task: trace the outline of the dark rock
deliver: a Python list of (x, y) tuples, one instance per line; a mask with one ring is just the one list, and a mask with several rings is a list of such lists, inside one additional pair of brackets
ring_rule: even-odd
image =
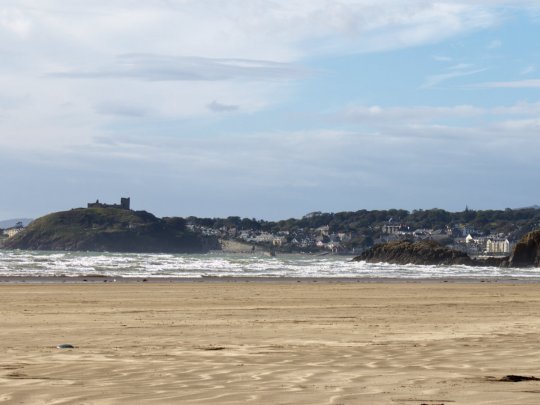
[(540, 267), (540, 229), (529, 233), (522, 238), (516, 245), (510, 258), (509, 263), (509, 267)]
[(355, 261), (366, 261), (372, 263), (384, 262), (394, 264), (441, 265), (457, 265), (480, 266), (499, 266), (506, 258), (471, 259), (466, 253), (443, 246), (436, 242), (428, 240), (414, 242), (405, 240), (379, 244), (364, 252), (359, 256), (352, 259)]
[(540, 381), (540, 379), (533, 376), (528, 376), (512, 375), (508, 375), (499, 379), (498, 381), (505, 382), (511, 382), (530, 381)]
[(477, 266), (496, 267), (507, 267), (509, 258), (507, 256), (503, 257), (494, 257), (478, 258), (472, 259), (474, 263), (473, 265)]
[(60, 344), (56, 346), (58, 347), (56, 348), (61, 349), (74, 349), (74, 346), (70, 344)]

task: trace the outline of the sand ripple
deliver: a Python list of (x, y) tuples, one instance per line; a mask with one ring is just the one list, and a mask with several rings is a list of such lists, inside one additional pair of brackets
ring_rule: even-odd
[[(540, 317), (540, 285), (404, 284), (334, 284), (330, 283), (269, 285), (255, 283), (193, 284), (182, 285), (36, 286), (13, 285), (0, 287), (0, 345), (3, 355), (0, 361), (0, 403), (27, 404), (236, 404), (244, 402), (258, 404), (522, 404), (540, 404), (540, 385), (539, 381), (505, 382), (497, 381), (500, 377), (511, 374), (540, 376)], [(56, 345), (63, 342), (74, 343), (76, 349), (58, 350)]]

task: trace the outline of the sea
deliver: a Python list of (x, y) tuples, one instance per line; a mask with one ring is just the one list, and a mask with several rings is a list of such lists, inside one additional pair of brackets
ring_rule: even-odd
[(222, 277), (313, 278), (415, 279), (505, 279), (540, 280), (540, 269), (536, 268), (515, 269), (492, 267), (399, 265), (385, 264), (376, 264), (352, 261), (352, 256), (329, 255), (279, 254), (273, 257), (262, 254), (241, 254), (217, 252), (205, 254), (142, 254), (79, 252), (47, 252), (8, 250), (0, 250), (0, 277), (6, 276), (11, 277), (62, 276), (66, 277), (95, 276), (133, 278), (189, 278)]

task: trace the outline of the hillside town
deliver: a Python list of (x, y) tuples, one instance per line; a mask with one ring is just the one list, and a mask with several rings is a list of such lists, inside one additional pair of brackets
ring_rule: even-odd
[(322, 226), (315, 228), (299, 229), (292, 231), (283, 230), (275, 232), (271, 232), (253, 229), (239, 229), (235, 227), (224, 226), (217, 229), (188, 223), (188, 228), (210, 236), (215, 236), (221, 239), (231, 239), (255, 246), (267, 247), (278, 251), (301, 252), (326, 252), (334, 254), (357, 254), (376, 244), (398, 240), (433, 240), (465, 252), (471, 255), (502, 256), (508, 255), (516, 241), (508, 234), (501, 233), (484, 235), (473, 228), (461, 225), (440, 230), (422, 228), (414, 229), (402, 224), (396, 225), (391, 222), (372, 229), (379, 236), (375, 239), (368, 237), (359, 237), (365, 242), (358, 244), (359, 235), (353, 232), (332, 232), (329, 225)]
[[(237, 217), (217, 218), (200, 218), (196, 217), (178, 218), (191, 231), (223, 241), (232, 241), (243, 247), (243, 251), (259, 249), (277, 252), (334, 254), (358, 254), (377, 244), (399, 240), (431, 240), (452, 248), (465, 252), (471, 256), (505, 256), (510, 254), (514, 245), (524, 234), (540, 227), (540, 207), (536, 206), (530, 208), (480, 211), (466, 209), (461, 212), (452, 213), (439, 209), (407, 211), (403, 210), (382, 210), (330, 213), (312, 212), (299, 219), (291, 219), (279, 221), (269, 221)], [(23, 222), (18, 222), (13, 225), (0, 230), (0, 238), (5, 240), (13, 237), (24, 229)], [(120, 204), (89, 203), (87, 208), (114, 208), (130, 211), (129, 198), (123, 198)]]
[(432, 240), (449, 247), (463, 251), (472, 256), (501, 256), (508, 255), (517, 241), (525, 234), (540, 227), (540, 207), (534, 206), (525, 208), (515, 209), (474, 211), (466, 207), (464, 211), (451, 213), (441, 209), (419, 210), (410, 211), (396, 209), (330, 213), (312, 212), (299, 219), (291, 219), (274, 222), (236, 217), (229, 217), (225, 219), (188, 217), (186, 221), (190, 229), (220, 238), (233, 240), (254, 246), (260, 246), (282, 252), (315, 252), (333, 254), (358, 254), (374, 245), (395, 240)]

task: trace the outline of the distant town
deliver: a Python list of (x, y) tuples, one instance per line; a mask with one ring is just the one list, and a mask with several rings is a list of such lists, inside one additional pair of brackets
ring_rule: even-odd
[[(464, 216), (469, 218), (461, 221), (454, 218), (458, 215), (439, 210), (415, 211), (411, 213), (400, 210), (344, 212), (332, 214), (317, 212), (311, 213), (301, 218), (275, 222), (260, 221), (237, 217), (231, 217), (224, 219), (204, 219), (193, 217), (187, 217), (187, 226), (192, 230), (223, 239), (231, 239), (255, 246), (262, 246), (284, 252), (323, 252), (335, 254), (357, 254), (376, 244), (398, 240), (433, 240), (442, 244), (467, 253), (472, 256), (505, 256), (510, 253), (514, 245), (525, 233), (540, 227), (540, 208), (498, 211), (465, 211)], [(478, 222), (477, 215), (484, 216), (487, 220)], [(494, 220), (490, 216), (499, 217), (504, 216), (509, 218)]]
[[(299, 219), (290, 219), (279, 221), (267, 221), (233, 216), (226, 218), (201, 218), (195, 217), (179, 218), (184, 222), (187, 229), (205, 236), (214, 237), (222, 241), (233, 241), (243, 246), (246, 250), (260, 248), (282, 252), (295, 252), (337, 254), (357, 254), (376, 244), (397, 240), (433, 240), (450, 247), (463, 251), (473, 256), (504, 256), (509, 254), (517, 241), (528, 232), (540, 228), (540, 207), (534, 206), (525, 208), (498, 210), (473, 210), (466, 207), (463, 211), (454, 213), (439, 209), (409, 211), (396, 209), (330, 213), (312, 212)], [(122, 198), (120, 204), (88, 203), (87, 208), (109, 208), (130, 210), (130, 198)], [(10, 226), (0, 230), (0, 234), (4, 239), (13, 237), (25, 228), (24, 223), (20, 221)]]

